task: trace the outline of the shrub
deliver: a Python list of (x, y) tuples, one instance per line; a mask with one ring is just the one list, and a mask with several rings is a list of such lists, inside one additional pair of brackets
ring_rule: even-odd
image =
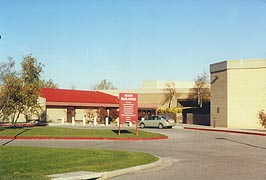
[(264, 111), (265, 110), (261, 110), (260, 112), (259, 110), (258, 116), (260, 124), (265, 128), (266, 128), (266, 115)]
[(159, 115), (161, 112), (161, 114), (168, 113), (182, 113), (182, 108), (175, 107), (173, 108), (162, 108), (158, 109), (157, 113), (158, 111)]

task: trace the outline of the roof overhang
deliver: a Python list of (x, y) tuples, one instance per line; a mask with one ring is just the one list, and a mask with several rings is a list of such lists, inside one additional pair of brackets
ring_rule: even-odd
[(46, 102), (46, 105), (49, 106), (73, 106), (78, 107), (76, 106), (81, 107), (119, 107), (119, 104), (115, 104), (103, 103), (88, 103), (72, 102)]

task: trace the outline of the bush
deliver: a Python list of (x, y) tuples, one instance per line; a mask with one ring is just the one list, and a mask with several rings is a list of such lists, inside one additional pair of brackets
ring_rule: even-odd
[(156, 111), (160, 114), (169, 113), (182, 113), (182, 108), (175, 107), (173, 108), (161, 108), (157, 110), (159, 111)]
[(260, 124), (265, 128), (266, 128), (266, 115), (264, 111), (265, 110), (261, 110), (260, 112), (259, 110), (258, 116)]

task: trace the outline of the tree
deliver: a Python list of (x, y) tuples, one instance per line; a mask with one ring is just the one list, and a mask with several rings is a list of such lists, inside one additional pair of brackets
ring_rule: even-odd
[(23, 83), (23, 87), (22, 91), (23, 95), (23, 105), (21, 105), (22, 110), (21, 113), (25, 114), (26, 120), (28, 120), (29, 115), (37, 113), (40, 108), (40, 106), (38, 102), (38, 99), (40, 95), (40, 89), (42, 86), (41, 74), (43, 66), (44, 65), (35, 58), (30, 55), (24, 57), (22, 63), (21, 62), (22, 70), (22, 76), (21, 76)]
[(44, 88), (59, 88), (59, 85), (55, 83), (54, 83), (52, 79), (47, 80), (49, 81), (43, 80), (42, 79), (42, 83), (41, 87)]
[(42, 83), (40, 79), (40, 73), (41, 75), (43, 65), (35, 58), (30, 55), (24, 57), (20, 67), (22, 68), (21, 72), (17, 72), (14, 68), (15, 63), (11, 57), (8, 63), (4, 63), (0, 65), (0, 87), (1, 85), (0, 94), (0, 114), (3, 118), (7, 118), (11, 117), (12, 124), (15, 125), (20, 115), (23, 114), (27, 117), (31, 114), (36, 113), (40, 107), (38, 102), (39, 94)]
[(204, 105), (202, 104), (210, 101), (210, 90), (209, 77), (207, 73), (205, 72), (201, 73), (203, 74), (199, 74), (195, 80), (194, 88), (190, 89), (189, 98), (190, 99), (197, 102), (197, 106), (201, 108)]
[(266, 112), (265, 114), (264, 110), (260, 110), (258, 114), (259, 121), (261, 125), (265, 128), (266, 128)]
[(113, 89), (117, 89), (112, 83), (111, 81), (108, 81), (105, 79), (103, 80), (99, 83), (92, 86), (91, 89), (94, 90), (106, 90)]
[(168, 103), (168, 108), (171, 108), (174, 98), (175, 97), (179, 96), (178, 95), (176, 90), (175, 83), (173, 82), (170, 82), (166, 83), (166, 88), (164, 88), (165, 94), (164, 93), (164, 98), (162, 103), (163, 105), (167, 103)]
[(8, 120), (11, 115), (13, 119), (14, 117), (15, 119), (15, 115), (18, 104), (21, 104), (22, 94), (22, 81), (19, 77), (17, 72), (14, 69), (15, 63), (13, 59), (9, 57), (9, 61), (6, 63), (1, 63), (0, 66), (0, 117), (4, 120)]

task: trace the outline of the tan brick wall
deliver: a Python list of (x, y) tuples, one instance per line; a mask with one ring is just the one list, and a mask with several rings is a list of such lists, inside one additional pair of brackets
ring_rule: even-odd
[(228, 70), (228, 127), (233, 128), (262, 128), (257, 117), (257, 114), (259, 110), (266, 108), (266, 68), (258, 68), (254, 69), (236, 69)]
[[(42, 114), (44, 110), (45, 112), (45, 108), (46, 100), (47, 99), (40, 97), (39, 96), (38, 101), (41, 107), (42, 108), (38, 111), (41, 116), (41, 112)], [(21, 114), (20, 115), (18, 119), (18, 122), (26, 122), (26, 120), (25, 115)], [(35, 114), (32, 114), (30, 118), (30, 120), (39, 120), (39, 116)]]
[(47, 121), (49, 122), (56, 123), (60, 123), (63, 116), (66, 123), (67, 119), (67, 109), (65, 108), (47, 108), (46, 113), (47, 111)]
[(75, 120), (83, 120), (83, 118), (85, 114), (85, 109), (76, 109), (75, 112), (76, 112), (75, 116)]
[(227, 127), (227, 72), (225, 71), (221, 71), (223, 72), (212, 73), (211, 76), (211, 83), (212, 81), (211, 88), (211, 116), (210, 120), (211, 122), (211, 126), (214, 126), (214, 119), (216, 119), (215, 124), (215, 126), (220, 127)]
[[(210, 65), (211, 75), (211, 82), (212, 80), (211, 89), (211, 125), (213, 125), (213, 119), (217, 118), (216, 125), (219, 126), (231, 128), (260, 129), (262, 128), (257, 117), (258, 111), (262, 109), (266, 110), (266, 60), (251, 60), (245, 61), (240, 60), (236, 61), (226, 61)], [(219, 107), (219, 113), (217, 113), (217, 107)], [(217, 80), (214, 79), (219, 76)]]
[[(57, 123), (61, 123), (61, 120), (63, 116), (66, 123), (67, 121), (67, 109), (65, 108), (47, 108), (47, 120), (48, 122)], [(76, 108), (75, 111), (75, 120), (77, 120), (77, 122), (82, 122), (84, 115), (86, 115), (86, 108)], [(86, 116), (85, 120), (87, 124), (87, 121), (92, 121), (94, 120), (87, 117)], [(92, 111), (94, 112), (96, 117), (97, 117), (97, 112), (96, 114), (97, 109), (93, 109)]]

